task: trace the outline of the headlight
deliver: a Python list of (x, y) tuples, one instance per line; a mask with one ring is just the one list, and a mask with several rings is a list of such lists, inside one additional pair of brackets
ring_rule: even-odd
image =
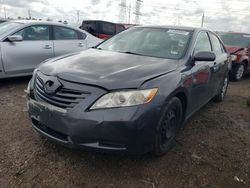
[(105, 95), (100, 98), (94, 103), (90, 109), (92, 110), (95, 109), (109, 108), (120, 107), (131, 106), (143, 104), (150, 102), (156, 94), (158, 89), (156, 88), (152, 88), (154, 89), (136, 90), (125, 91), (113, 92), (109, 93)]
[(36, 68), (33, 72), (33, 73), (32, 77), (30, 81), (29, 88), (31, 90), (33, 90), (35, 86), (35, 81), (37, 70)]
[(232, 61), (236, 61), (237, 60), (237, 56), (235, 55), (231, 55), (231, 59)]

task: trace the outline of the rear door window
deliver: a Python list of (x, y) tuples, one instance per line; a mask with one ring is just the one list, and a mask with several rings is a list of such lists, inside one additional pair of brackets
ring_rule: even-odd
[(78, 32), (72, 29), (64, 27), (58, 26), (54, 26), (54, 39), (57, 40), (77, 40), (79, 39)]
[(213, 34), (209, 33), (210, 38), (212, 43), (213, 48), (213, 52), (217, 55), (221, 55), (221, 54), (225, 53), (225, 51), (221, 43), (217, 37)]

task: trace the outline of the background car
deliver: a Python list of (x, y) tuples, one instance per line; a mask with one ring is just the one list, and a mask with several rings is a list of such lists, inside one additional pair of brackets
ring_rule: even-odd
[(0, 18), (0, 24), (8, 21), (8, 19), (2, 18)]
[(101, 42), (102, 40), (97, 38), (85, 31), (58, 23), (35, 21), (29, 21), (26, 20), (22, 21), (11, 21), (0, 24), (0, 46), (1, 50), (0, 69), (0, 78), (28, 75), (32, 74), (32, 72), (37, 65), (45, 60), (53, 57), (81, 51), (94, 46)]
[(170, 149), (174, 141), (176, 132), (189, 117), (212, 99), (221, 102), (226, 94), (228, 83), (228, 65), (229, 57), (223, 44), (216, 34), (204, 29), (181, 27), (148, 27), (134, 27), (122, 32), (100, 44), (96, 48), (87, 50), (81, 53), (61, 58), (54, 58), (40, 65), (35, 71), (27, 89), (29, 114), (34, 129), (42, 135), (52, 140), (67, 146), (92, 150), (99, 150), (140, 154), (150, 151), (157, 155), (162, 155)]
[(125, 26), (123, 24), (119, 24), (105, 21), (97, 20), (85, 20), (82, 22), (81, 29), (85, 30), (90, 33), (97, 37), (102, 39), (106, 39), (124, 30), (125, 30)]
[(228, 51), (228, 52), (232, 54), (232, 69), (230, 75), (231, 79), (237, 81), (239, 81), (246, 73), (250, 73), (250, 65), (249, 61), (250, 57), (250, 34), (245, 33), (227, 32), (219, 32), (218, 34), (224, 43)]

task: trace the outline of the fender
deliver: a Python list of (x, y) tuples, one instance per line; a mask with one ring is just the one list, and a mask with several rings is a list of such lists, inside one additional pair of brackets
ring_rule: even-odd
[(249, 57), (244, 55), (245, 56), (241, 56), (241, 57), (236, 63), (236, 64), (240, 64), (244, 61), (247, 61), (247, 65), (249, 62)]

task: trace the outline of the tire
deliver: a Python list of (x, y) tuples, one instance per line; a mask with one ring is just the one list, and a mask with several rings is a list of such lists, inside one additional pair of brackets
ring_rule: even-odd
[(226, 76), (224, 79), (223, 83), (220, 89), (218, 94), (213, 98), (213, 101), (218, 102), (222, 102), (224, 99), (226, 95), (229, 82), (229, 76)]
[(233, 68), (231, 74), (231, 79), (234, 81), (239, 81), (241, 80), (243, 76), (245, 71), (245, 67), (244, 64), (238, 64), (234, 67)]
[(174, 97), (169, 101), (168, 101), (164, 108), (163, 108), (160, 119), (156, 128), (156, 130), (154, 138), (154, 145), (152, 153), (157, 156), (161, 156), (168, 152), (171, 148), (172, 147), (175, 140), (175, 138), (176, 132), (181, 125), (182, 121), (183, 112), (181, 100), (176, 97)]

